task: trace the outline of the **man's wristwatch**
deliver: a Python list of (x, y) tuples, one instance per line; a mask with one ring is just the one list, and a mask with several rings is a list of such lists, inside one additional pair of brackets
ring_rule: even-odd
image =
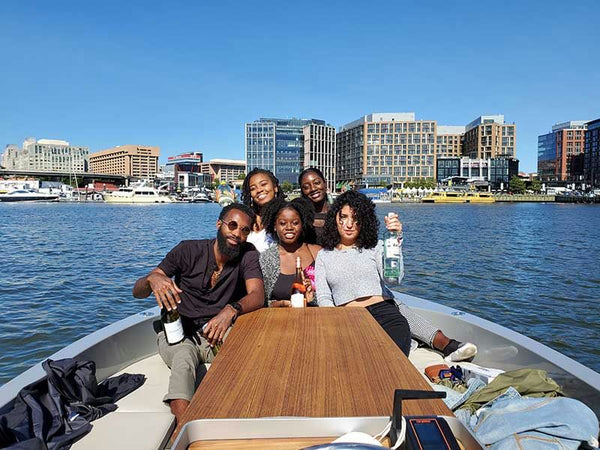
[(241, 313), (242, 312), (242, 308), (239, 302), (233, 302), (228, 304), (231, 307), (235, 310), (236, 314), (233, 319), (232, 322), (234, 322)]

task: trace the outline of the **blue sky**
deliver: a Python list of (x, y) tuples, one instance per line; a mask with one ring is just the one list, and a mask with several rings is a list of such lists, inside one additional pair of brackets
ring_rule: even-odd
[(523, 171), (536, 171), (537, 135), (547, 133), (554, 123), (569, 120), (592, 120), (600, 117), (599, 3), (595, 0), (584, 0), (567, 5), (564, 1), (444, 2), (382, 2), (256, 2), (47, 1), (4, 0), (0, 2), (0, 152), (7, 143), (19, 144), (28, 136), (69, 140), (73, 144), (89, 146), (91, 152), (123, 144), (160, 145), (162, 158), (185, 151), (203, 151), (206, 158), (244, 158), (244, 123), (263, 117), (321, 118), (337, 127), (372, 112), (415, 112), (418, 119), (437, 120), (439, 125), (465, 125), (481, 114), (504, 114), (507, 121), (517, 123), (517, 154)]

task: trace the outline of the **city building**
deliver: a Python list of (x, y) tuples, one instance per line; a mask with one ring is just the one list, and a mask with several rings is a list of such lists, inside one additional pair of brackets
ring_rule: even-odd
[(272, 171), (282, 184), (286, 181), (297, 185), (297, 178), (303, 167), (304, 153), (304, 135), (303, 128), (311, 123), (325, 125), (325, 121), (313, 119), (288, 119), (262, 118), (254, 122), (245, 124), (245, 158), (248, 172), (255, 168), (260, 168)]
[(68, 142), (63, 140), (59, 140), (27, 138), (23, 143), (22, 148), (12, 144), (7, 146), (3, 158), (3, 165), (6, 169), (15, 170), (46, 172), (81, 173), (88, 171), (89, 155), (89, 148), (81, 146), (73, 146)]
[(489, 115), (479, 117), (467, 125), (464, 136), (462, 154), (473, 159), (486, 159), (500, 157), (516, 157), (516, 125), (505, 123), (503, 115)]
[(173, 181), (176, 189), (182, 190), (186, 188), (195, 187), (203, 187), (211, 184), (212, 180), (211, 175), (202, 172), (203, 162), (203, 154), (200, 152), (188, 152), (177, 155), (168, 157), (165, 167), (166, 179)]
[(584, 172), (584, 178), (586, 183), (596, 188), (600, 187), (600, 118), (587, 123), (587, 129), (585, 133)]
[(336, 131), (334, 126), (311, 123), (303, 128), (304, 140), (304, 149), (303, 168), (314, 167), (319, 168), (325, 177), (330, 192), (334, 192), (336, 184)]
[(436, 146), (436, 154), (437, 158), (444, 157), (460, 157), (462, 154), (462, 143), (466, 127), (464, 126), (444, 126), (440, 125), (437, 127)]
[(465, 178), (470, 181), (479, 186), (489, 186), (494, 189), (503, 189), (507, 187), (511, 178), (519, 173), (519, 161), (514, 158), (503, 157), (484, 159), (473, 159), (466, 157), (439, 157), (436, 161), (437, 182), (440, 183), (450, 178), (457, 177)]
[(207, 164), (211, 178), (213, 181), (217, 180), (228, 183), (240, 185), (244, 182), (240, 179), (240, 175), (244, 175), (246, 172), (246, 162), (243, 160), (217, 159), (213, 159)]
[(154, 178), (159, 171), (158, 161), (160, 153), (160, 148), (155, 146), (123, 145), (93, 153), (89, 156), (91, 172), (106, 174), (112, 174), (141, 179)]
[(555, 124), (552, 128), (551, 133), (538, 136), (538, 172), (539, 178), (542, 182), (553, 181), (582, 181), (584, 174), (585, 129), (587, 125), (587, 121), (569, 121), (567, 122)]
[(436, 122), (429, 120), (416, 120), (413, 112), (407, 113), (373, 113), (340, 127), (336, 137), (336, 178), (338, 182), (357, 186), (390, 185), (401, 186), (404, 182), (424, 178), (433, 178), (435, 169), (436, 133)]
[(557, 166), (556, 162), (557, 160), (556, 137), (555, 133), (551, 132), (543, 135), (538, 135), (538, 152), (537, 169), (540, 181), (545, 182), (557, 180)]

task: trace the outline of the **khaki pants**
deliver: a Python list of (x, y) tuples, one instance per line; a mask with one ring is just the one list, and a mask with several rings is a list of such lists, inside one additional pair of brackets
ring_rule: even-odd
[[(213, 350), (209, 345), (207, 340), (198, 333), (193, 339), (187, 337), (180, 343), (173, 345), (168, 344), (162, 330), (157, 337), (158, 350), (161, 357), (166, 364), (171, 370), (168, 391), (162, 400), (166, 402), (177, 399), (191, 400), (195, 391), (198, 372), (200, 365), (206, 363), (211, 363), (215, 356)], [(231, 330), (230, 326), (225, 335), (225, 339)]]

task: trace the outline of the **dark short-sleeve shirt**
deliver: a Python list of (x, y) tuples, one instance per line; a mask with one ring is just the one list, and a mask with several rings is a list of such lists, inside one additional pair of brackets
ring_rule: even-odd
[(214, 287), (210, 287), (210, 278), (217, 267), (214, 251), (215, 238), (211, 240), (192, 240), (182, 241), (168, 253), (158, 266), (169, 277), (175, 277), (176, 284), (183, 291), (180, 295), (182, 303), (178, 305), (178, 310), (189, 326), (193, 323), (195, 328), (199, 327), (216, 315), (228, 304), (239, 300), (247, 294), (245, 281), (254, 278), (263, 279), (259, 263), (259, 254), (252, 244), (244, 243), (239, 257), (235, 260), (230, 261), (225, 265)]

